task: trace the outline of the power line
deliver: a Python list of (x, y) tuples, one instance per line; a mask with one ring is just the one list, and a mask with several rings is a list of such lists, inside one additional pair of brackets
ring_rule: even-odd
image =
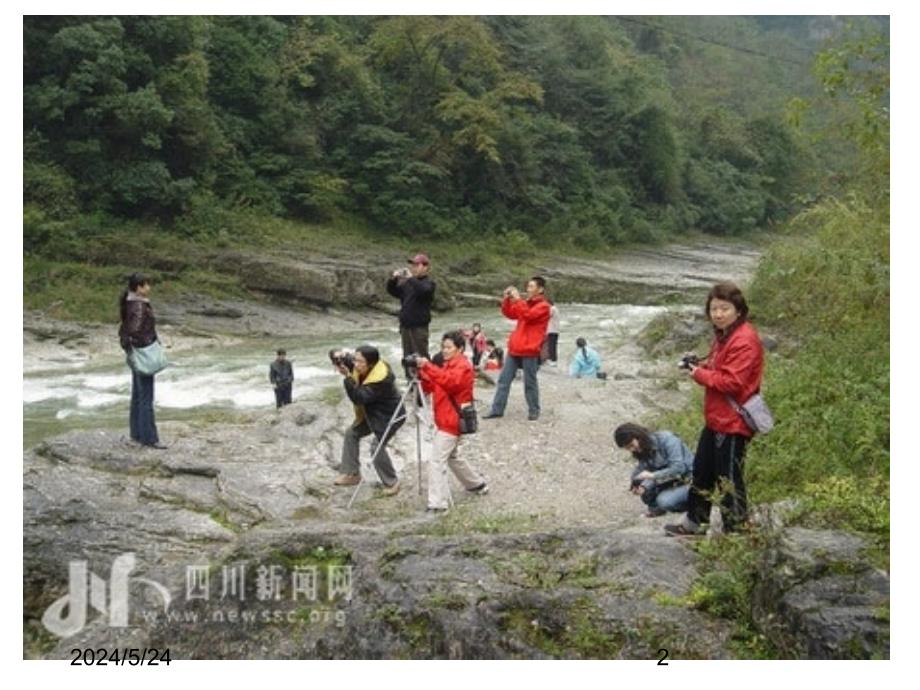
[(616, 18), (621, 21), (637, 24), (645, 27), (650, 28), (721, 47), (727, 49), (756, 56), (803, 66), (809, 67), (811, 63), (780, 56), (774, 55), (742, 47), (729, 44), (712, 39), (642, 21), (631, 17), (617, 16)]

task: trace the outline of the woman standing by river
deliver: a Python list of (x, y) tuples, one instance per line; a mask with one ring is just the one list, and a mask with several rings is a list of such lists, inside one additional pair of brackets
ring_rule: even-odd
[(154, 376), (141, 373), (131, 359), (132, 349), (146, 347), (158, 340), (153, 311), (149, 301), (149, 296), (151, 287), (149, 279), (144, 274), (134, 273), (128, 279), (128, 287), (122, 294), (120, 300), (120, 317), (121, 321), (119, 332), (121, 346), (128, 356), (128, 364), (132, 372), (132, 389), (129, 422), (131, 438), (146, 447), (165, 450), (166, 446), (160, 443), (154, 417), (153, 401), (154, 397)]
[(700, 364), (689, 363), (688, 369), (695, 381), (705, 387), (704, 406), (705, 427), (701, 434), (695, 455), (688, 511), (682, 523), (665, 526), (666, 533), (674, 535), (700, 534), (709, 520), (712, 493), (718, 488), (724, 494), (721, 505), (724, 532), (735, 531), (747, 517), (746, 492), (743, 477), (743, 460), (747, 443), (754, 434), (731, 401), (741, 405), (760, 390), (764, 366), (763, 349), (758, 333), (748, 321), (748, 307), (740, 289), (732, 283), (722, 283), (714, 286), (709, 293), (706, 304), (706, 313), (714, 328), (715, 335), (709, 355)]

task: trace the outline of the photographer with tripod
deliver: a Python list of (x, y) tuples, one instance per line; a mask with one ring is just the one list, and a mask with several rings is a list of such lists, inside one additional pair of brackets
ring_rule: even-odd
[(359, 442), (363, 437), (373, 433), (375, 437), (372, 447), (375, 468), (384, 486), (382, 493), (388, 497), (399, 493), (400, 484), (391, 460), (384, 446), (406, 420), (404, 410), (397, 414), (401, 398), (395, 384), (395, 377), (389, 365), (380, 359), (379, 351), (374, 347), (365, 345), (358, 348), (353, 356), (348, 353), (330, 352), (330, 358), (336, 368), (344, 377), (343, 384), (347, 395), (354, 405), (355, 420), (345, 433), (339, 476), (334, 483), (339, 486), (352, 486), (360, 484)]
[(434, 435), (433, 452), (429, 467), (428, 496), (428, 510), (432, 512), (443, 512), (448, 509), (449, 493), (447, 470), (448, 466), (468, 492), (481, 495), (488, 493), (488, 485), (466, 460), (458, 459), (457, 452), (461, 430), (461, 409), (473, 403), (474, 369), (470, 361), (462, 355), (465, 343), (464, 334), (458, 331), (443, 334), (441, 348), (443, 363), (440, 367), (424, 357), (417, 357), (418, 372), (424, 392), (433, 394), (434, 420), (437, 430)]

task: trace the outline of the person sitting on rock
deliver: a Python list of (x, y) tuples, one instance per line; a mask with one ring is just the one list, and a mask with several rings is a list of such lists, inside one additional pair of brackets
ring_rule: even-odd
[(576, 341), (577, 349), (572, 361), (569, 372), (572, 377), (579, 378), (597, 378), (606, 379), (606, 374), (601, 371), (601, 360), (599, 354), (592, 348), (588, 347), (585, 338), (579, 337)]
[(657, 517), (669, 512), (684, 512), (687, 508), (693, 468), (693, 454), (677, 435), (669, 431), (652, 432), (636, 423), (625, 423), (616, 428), (614, 435), (616, 446), (629, 450), (638, 462), (632, 474), (630, 492), (640, 497), (648, 507), (645, 517)]

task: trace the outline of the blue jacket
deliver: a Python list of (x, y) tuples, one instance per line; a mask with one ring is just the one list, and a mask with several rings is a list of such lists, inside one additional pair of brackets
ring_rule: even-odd
[(640, 460), (632, 474), (633, 478), (643, 470), (653, 472), (654, 478), (649, 480), (645, 480), (641, 483), (647, 490), (659, 485), (677, 480), (688, 479), (692, 476), (694, 457), (687, 445), (675, 434), (669, 431), (659, 431), (650, 433), (656, 450), (649, 458)]
[(583, 377), (594, 378), (601, 369), (601, 362), (600, 357), (596, 351), (588, 346), (584, 348), (578, 348), (570, 366), (570, 375), (577, 378)]

